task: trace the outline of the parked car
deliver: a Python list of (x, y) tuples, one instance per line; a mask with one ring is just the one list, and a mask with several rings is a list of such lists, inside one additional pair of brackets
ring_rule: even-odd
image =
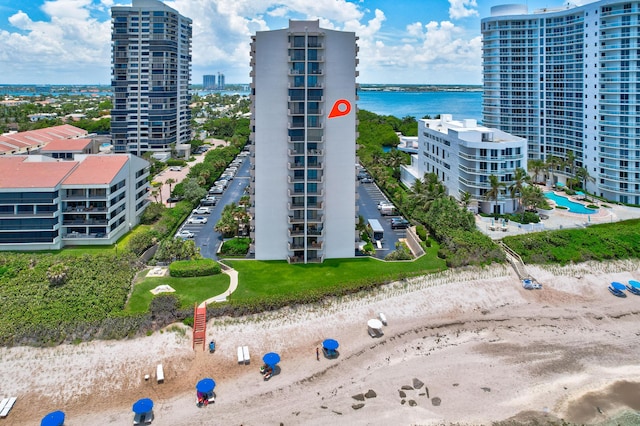
[(207, 197), (200, 200), (200, 206), (215, 206), (217, 203), (217, 198), (212, 196), (207, 196)]
[(358, 171), (357, 175), (357, 179), (360, 180), (366, 178), (371, 178), (371, 176), (365, 169), (361, 169), (363, 170)]
[(169, 167), (169, 170), (172, 171), (181, 171), (182, 169), (182, 167), (180, 166), (173, 166)]
[(188, 218), (187, 223), (190, 224), (206, 224), (208, 220), (207, 219), (206, 217), (202, 216), (192, 216)]
[(222, 179), (229, 181), (233, 180), (234, 176), (233, 174), (229, 173), (224, 173), (219, 177)]
[(407, 220), (403, 218), (392, 218), (391, 223), (391, 228), (394, 229), (405, 229), (409, 227), (411, 223)]
[(215, 187), (211, 187), (208, 192), (210, 194), (222, 194), (224, 191), (224, 187), (220, 186), (213, 186)]
[(183, 200), (183, 197), (171, 197), (167, 199), (168, 204), (169, 203), (175, 203), (180, 201)]
[(180, 230), (176, 235), (177, 238), (192, 238), (196, 235), (194, 233), (188, 230)]
[(214, 182), (214, 186), (221, 186), (225, 189), (228, 184), (228, 181), (223, 179), (221, 179), (219, 180)]
[(373, 178), (369, 177), (363, 177), (365, 178), (361, 178), (360, 181), (362, 183), (372, 183), (374, 182)]
[(193, 213), (199, 215), (206, 214), (210, 214), (211, 212), (210, 208), (205, 206), (202, 206), (197, 208), (192, 211)]

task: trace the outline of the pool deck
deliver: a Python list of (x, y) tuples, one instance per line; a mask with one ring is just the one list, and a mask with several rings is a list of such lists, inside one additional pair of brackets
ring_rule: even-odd
[[(599, 224), (627, 220), (636, 218), (640, 218), (640, 208), (636, 208), (606, 203), (610, 208), (600, 207), (596, 213), (592, 214), (584, 214), (572, 213), (566, 210), (553, 209), (549, 215), (549, 218), (543, 220), (537, 224), (522, 225), (514, 222), (509, 222), (505, 231), (499, 222), (496, 226), (492, 226), (490, 217), (475, 216), (476, 224), (477, 228), (491, 238), (497, 240), (510, 235), (517, 235), (548, 230), (584, 228), (592, 224)], [(548, 192), (553, 192), (557, 195), (565, 197), (572, 201), (584, 204), (577, 196), (567, 196), (565, 192), (555, 191), (551, 187), (547, 187), (542, 190)], [(593, 204), (598, 205), (603, 204), (596, 200)], [(553, 201), (549, 200), (550, 204), (556, 206)]]

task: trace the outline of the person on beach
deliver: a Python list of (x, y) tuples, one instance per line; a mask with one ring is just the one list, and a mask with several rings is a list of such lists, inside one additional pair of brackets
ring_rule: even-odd
[(319, 353), (319, 349), (320, 348), (316, 347), (316, 356), (318, 361), (320, 360)]

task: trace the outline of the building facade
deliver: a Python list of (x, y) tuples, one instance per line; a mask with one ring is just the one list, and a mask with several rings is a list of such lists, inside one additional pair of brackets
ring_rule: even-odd
[(459, 121), (453, 120), (450, 114), (442, 114), (440, 119), (422, 119), (418, 121), (418, 153), (413, 155), (411, 166), (401, 166), (401, 181), (410, 188), (416, 179), (422, 179), (426, 173), (434, 173), (446, 188), (448, 194), (459, 200), (464, 192), (469, 193), (479, 211), (486, 213), (512, 213), (518, 209), (518, 200), (510, 197), (509, 192), (505, 191), (496, 201), (487, 199), (486, 194), (490, 189), (489, 176), (494, 175), (508, 188), (513, 182), (513, 177), (517, 168), (527, 169), (527, 144), (526, 139), (509, 134), (500, 130), (478, 125), (476, 120), (470, 119)]
[(116, 154), (112, 155), (76, 155), (73, 160), (61, 161), (43, 155), (24, 155), (0, 156), (0, 167), (5, 173), (0, 174), (0, 250), (56, 250), (68, 245), (112, 245), (139, 222), (139, 218), (149, 203), (148, 194), (149, 162), (131, 154)]
[(133, 0), (132, 6), (112, 6), (112, 77), (113, 103), (111, 129), (114, 151), (118, 153), (132, 153), (138, 155), (148, 151), (156, 153), (170, 153), (173, 145), (189, 143), (191, 139), (190, 123), (191, 115), (189, 107), (190, 98), (192, 21), (157, 0)]
[(214, 90), (217, 88), (216, 83), (216, 75), (203, 75), (203, 90)]
[(225, 80), (225, 75), (222, 73), (218, 73), (218, 82), (217, 89), (220, 90), (224, 90), (225, 88), (226, 83)]
[(256, 259), (279, 259), (297, 263), (320, 262), (327, 258), (354, 257), (356, 210), (354, 165), (356, 161), (356, 115), (357, 39), (354, 33), (319, 28), (319, 21), (290, 21), (288, 29), (259, 32), (252, 38), (251, 48), (252, 148), (252, 181), (251, 186), (253, 239)]
[(547, 177), (566, 182), (578, 168), (585, 168), (590, 177), (585, 180), (588, 191), (614, 201), (640, 205), (640, 64), (640, 2), (602, 0), (579, 7), (569, 6), (557, 9), (543, 9), (530, 13), (525, 5), (507, 5), (492, 7), (490, 17), (482, 19), (484, 94), (482, 123), (528, 139), (528, 158), (547, 160), (551, 155), (567, 161)]

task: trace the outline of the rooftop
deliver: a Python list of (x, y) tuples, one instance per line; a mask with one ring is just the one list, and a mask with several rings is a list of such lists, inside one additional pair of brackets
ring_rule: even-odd
[(92, 141), (88, 138), (80, 138), (76, 139), (65, 139), (55, 140), (49, 143), (40, 149), (41, 152), (50, 152), (73, 151), (82, 151), (90, 145)]
[(62, 162), (49, 160), (45, 161), (35, 161), (37, 156), (0, 156), (0, 169), (3, 171), (0, 174), (0, 189), (33, 188), (53, 188), (60, 184), (63, 179), (76, 167), (78, 163), (74, 161), (66, 161)]
[(63, 183), (71, 185), (94, 185), (109, 184), (126, 163), (129, 159), (129, 155), (117, 154), (112, 155), (94, 155), (88, 156), (82, 160), (69, 177), (66, 178)]

